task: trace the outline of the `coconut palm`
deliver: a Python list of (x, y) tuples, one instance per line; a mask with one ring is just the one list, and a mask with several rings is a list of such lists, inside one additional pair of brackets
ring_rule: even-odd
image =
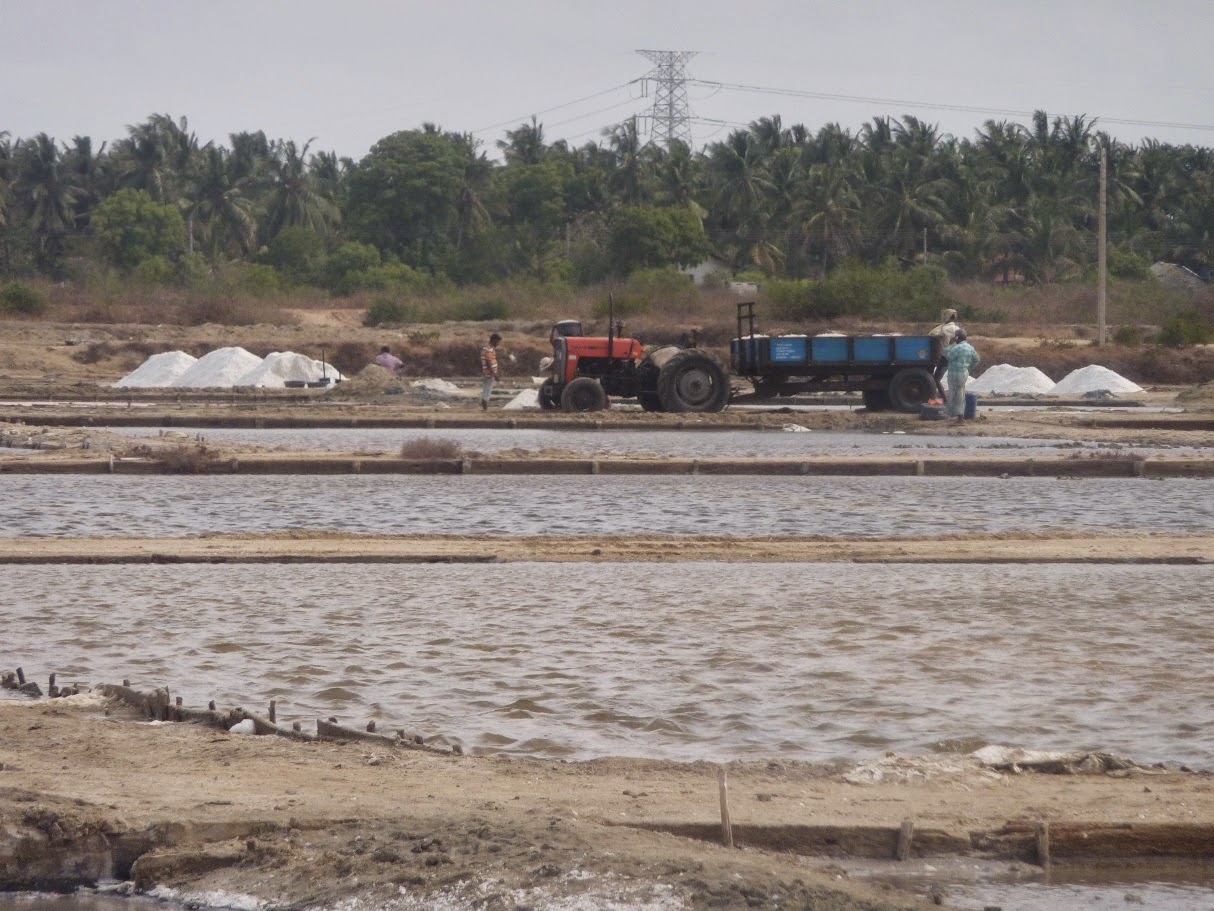
[(340, 219), (339, 210), (313, 171), (308, 168), (307, 159), (312, 139), (298, 149), (293, 140), (273, 144), (272, 153), (267, 163), (266, 240), (270, 240), (285, 227), (305, 227), (324, 237)]
[(45, 133), (40, 133), (31, 140), (21, 142), (16, 152), (16, 168), (13, 191), (26, 223), (35, 238), (37, 257), (41, 266), (48, 267), (61, 254), (63, 241), (76, 225), (75, 205), (79, 192), (65, 172), (57, 143)]
[(234, 178), (231, 165), (231, 154), (219, 147), (208, 145), (202, 150), (201, 161), (191, 188), (192, 202), (187, 209), (188, 242), (192, 251), (196, 229), (211, 259), (248, 254), (255, 240), (257, 228), (253, 203), (245, 194), (251, 178)]

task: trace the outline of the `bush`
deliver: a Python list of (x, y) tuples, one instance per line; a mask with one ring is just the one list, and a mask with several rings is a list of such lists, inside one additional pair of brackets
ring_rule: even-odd
[(1208, 344), (1214, 340), (1214, 328), (1196, 309), (1175, 315), (1163, 324), (1157, 340), (1160, 344), (1171, 347), (1180, 347), (1199, 344)]
[(36, 290), (22, 283), (14, 282), (5, 287), (0, 297), (4, 310), (9, 313), (25, 315), (34, 315), (42, 313), (45, 309), (45, 301), (42, 295)]
[(442, 438), (429, 438), (423, 437), (403, 442), (400, 453), (401, 458), (408, 459), (449, 459), (460, 458), (463, 454), (462, 444), (454, 440)]
[(941, 308), (955, 305), (946, 289), (947, 271), (935, 266), (919, 266), (903, 272), (894, 264), (875, 267), (863, 265), (850, 265), (839, 268), (820, 281), (771, 279), (762, 286), (762, 298), (775, 318), (803, 320), (839, 318), (843, 316), (920, 321), (934, 320)]
[(259, 298), (274, 295), (281, 291), (282, 285), (281, 278), (277, 270), (272, 266), (256, 264), (244, 264), (240, 267), (237, 277), (237, 283), (240, 288), (251, 295)]
[(1118, 328), (1114, 333), (1112, 339), (1115, 344), (1125, 347), (1137, 347), (1143, 344), (1144, 340), (1144, 335), (1140, 327), (1127, 325)]
[(1138, 281), (1145, 281), (1153, 278), (1148, 260), (1136, 253), (1111, 249), (1108, 255), (1108, 269), (1111, 276), (1121, 279), (1128, 279)]
[(503, 320), (507, 318), (509, 313), (508, 305), (505, 300), (499, 298), (477, 299), (461, 302), (454, 307), (453, 319), (460, 321), (486, 321)]
[(175, 275), (173, 266), (166, 257), (157, 255), (145, 258), (134, 267), (131, 273), (134, 280), (141, 284), (151, 286), (164, 285), (170, 283)]
[(375, 300), (367, 310), (363, 319), (363, 326), (368, 327), (374, 327), (387, 324), (399, 324), (413, 321), (413, 313), (409, 303), (382, 297)]

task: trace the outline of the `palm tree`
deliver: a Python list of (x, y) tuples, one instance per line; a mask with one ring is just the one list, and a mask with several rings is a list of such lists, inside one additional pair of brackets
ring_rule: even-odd
[(74, 206), (80, 191), (71, 183), (70, 176), (63, 173), (63, 165), (57, 143), (44, 132), (30, 140), (19, 143), (16, 162), (17, 170), (13, 186), (15, 195), (24, 212), (25, 220), (35, 238), (39, 263), (45, 269), (60, 255), (65, 237), (76, 226)]
[(199, 226), (211, 259), (216, 260), (223, 256), (248, 254), (256, 237), (256, 221), (253, 215), (253, 202), (243, 194), (250, 178), (233, 178), (230, 153), (219, 147), (208, 145), (202, 151), (202, 160), (196, 175), (191, 194), (193, 201), (187, 210), (190, 249), (193, 249), (195, 224)]
[(340, 214), (333, 200), (308, 166), (306, 161), (312, 140), (310, 139), (300, 150), (292, 140), (274, 144), (267, 171), (267, 242), (286, 226), (305, 227), (323, 236), (327, 235), (340, 218)]
[(647, 179), (645, 153), (649, 145), (641, 141), (636, 118), (634, 116), (604, 133), (608, 138), (608, 145), (614, 156), (614, 166), (609, 179), (611, 187), (626, 205), (634, 205), (643, 201), (647, 194)]

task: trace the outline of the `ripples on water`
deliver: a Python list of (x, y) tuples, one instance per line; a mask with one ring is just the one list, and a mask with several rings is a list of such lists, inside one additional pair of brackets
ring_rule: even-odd
[[(213, 532), (268, 532), (302, 528), (350, 533), (527, 535), (538, 534), (717, 534), (742, 535), (915, 536), (980, 532), (1112, 530), (1186, 532), (1214, 532), (1214, 480), (1199, 480), (857, 477), (841, 478), (788, 477), (422, 476), (234, 476), (73, 476), (0, 476), (0, 536), (177, 536)], [(944, 509), (960, 495), (961, 508)]]
[(579, 758), (612, 755), (688, 758), (869, 756), (890, 749), (905, 754), (992, 742), (1047, 749), (1110, 749), (1142, 759), (1214, 764), (1214, 608), (1209, 599), (1214, 567), (893, 565), (692, 563), (672, 568), (647, 564), (509, 564), (486, 566), (188, 566), (110, 567), (5, 567), (7, 595), (0, 612), (5, 639), (0, 665), (59, 672), (61, 681), (112, 682), (128, 676), (139, 687), (167, 684), (192, 704), (263, 706), (275, 698), (286, 720), (333, 716), (357, 725), (371, 719), (457, 737), (477, 750)]

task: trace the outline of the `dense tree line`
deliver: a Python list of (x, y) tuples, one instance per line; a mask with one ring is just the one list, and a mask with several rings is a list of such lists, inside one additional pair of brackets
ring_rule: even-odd
[(875, 119), (856, 133), (831, 123), (814, 132), (768, 116), (695, 152), (677, 141), (664, 148), (643, 141), (633, 118), (581, 147), (546, 141), (542, 125), (533, 120), (505, 133), (498, 161), (470, 137), (428, 125), (386, 136), (359, 162), (257, 132), (231, 134), (227, 145), (201, 144), (184, 119), (154, 115), (109, 146), (78, 136), (65, 143), (43, 134), (24, 139), (0, 133), (0, 274), (64, 276), (82, 264), (97, 263), (150, 282), (183, 282), (236, 263), (254, 285), (313, 284), (336, 290), (420, 287), (432, 282), (485, 283), (515, 277), (584, 284), (641, 269), (694, 263), (714, 253), (733, 271), (796, 278), (824, 276), (846, 262), (920, 264), (924, 259), (962, 278), (1015, 274), (1030, 282), (1065, 280), (1091, 268), (1094, 257), (1099, 157), (1108, 152), (1113, 269), (1138, 275), (1150, 261), (1167, 258), (1208, 274), (1214, 252), (1214, 150), (1149, 141), (1133, 147), (1116, 141), (1082, 117), (1051, 119), (1039, 112), (1028, 125), (989, 121), (970, 139), (956, 139), (913, 117)]

